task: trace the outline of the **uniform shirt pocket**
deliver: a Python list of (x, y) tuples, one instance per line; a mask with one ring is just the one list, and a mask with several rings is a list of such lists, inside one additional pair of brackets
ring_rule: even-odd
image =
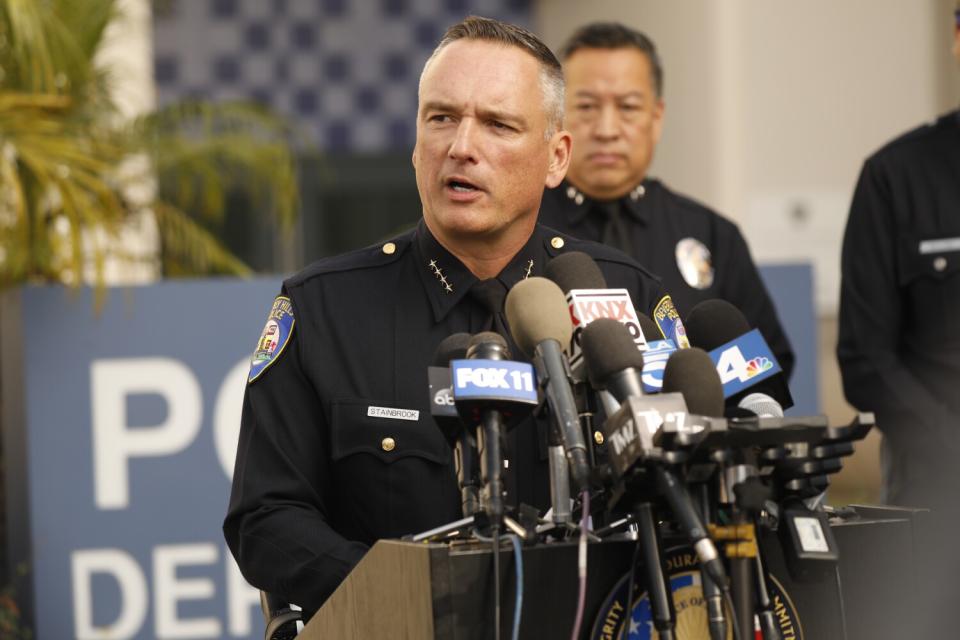
[(335, 462), (355, 454), (369, 454), (388, 464), (410, 457), (420, 458), (441, 465), (450, 464), (451, 451), (439, 430), (434, 424), (430, 415), (419, 409), (407, 409), (387, 403), (358, 399), (337, 400), (332, 403), (332, 426), (331, 443), (332, 457)]
[(899, 242), (898, 281), (904, 296), (903, 315), (904, 329), (917, 342), (943, 345), (956, 343), (960, 339), (955, 328), (960, 325), (960, 232), (929, 237), (903, 236)]

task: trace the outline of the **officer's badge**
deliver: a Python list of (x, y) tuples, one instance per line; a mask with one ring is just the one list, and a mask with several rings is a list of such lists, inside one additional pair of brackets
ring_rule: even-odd
[(276, 361), (289, 341), (295, 323), (291, 300), (284, 296), (278, 296), (275, 300), (251, 360), (251, 366), (248, 378), (248, 383), (255, 381), (272, 363)]
[(686, 283), (691, 287), (698, 289), (707, 289), (713, 284), (714, 276), (710, 250), (700, 241), (691, 237), (680, 239), (676, 246), (675, 252), (678, 268)]

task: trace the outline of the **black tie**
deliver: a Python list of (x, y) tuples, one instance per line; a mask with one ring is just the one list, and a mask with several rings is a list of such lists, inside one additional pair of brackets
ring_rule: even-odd
[(594, 202), (593, 207), (598, 213), (600, 218), (603, 222), (603, 227), (601, 238), (602, 243), (620, 250), (630, 255), (632, 249), (628, 230), (624, 224), (621, 200), (603, 202)]
[(506, 288), (497, 278), (492, 278), (475, 282), (469, 292), (470, 297), (477, 301), (490, 315), (485, 321), (481, 329), (483, 331), (494, 331), (502, 335), (510, 343), (511, 337), (505, 321), (503, 312), (505, 299), (507, 292)]

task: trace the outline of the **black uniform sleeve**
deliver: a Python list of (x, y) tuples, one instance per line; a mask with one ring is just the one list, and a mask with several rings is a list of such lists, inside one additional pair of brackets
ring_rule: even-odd
[(899, 439), (930, 440), (934, 446), (943, 446), (953, 439), (946, 434), (957, 427), (947, 408), (905, 365), (900, 350), (903, 322), (902, 310), (904, 302), (898, 279), (896, 259), (897, 229), (891, 203), (890, 184), (880, 167), (868, 160), (861, 173), (854, 195), (844, 236), (841, 263), (841, 289), (837, 353), (846, 399), (859, 410), (872, 411), (892, 419), (877, 425), (884, 430), (891, 425), (914, 425), (912, 433), (886, 433)]
[(285, 598), (303, 608), (306, 615), (311, 615), (333, 591), (361, 558), (367, 549), (366, 545), (344, 539), (328, 523), (331, 485), (327, 478), (328, 442), (326, 419), (320, 402), (301, 365), (300, 342), (296, 325), (290, 341), (274, 363), (255, 381), (248, 385), (244, 398), (241, 427), (229, 509), (223, 527), (226, 540), (244, 576), (252, 585)]
[(725, 250), (730, 261), (728, 276), (723, 284), (725, 290), (722, 296), (732, 303), (743, 312), (753, 327), (759, 329), (772, 351), (788, 380), (794, 368), (795, 356), (787, 336), (782, 327), (773, 303), (751, 256), (747, 243), (737, 227), (734, 224)]

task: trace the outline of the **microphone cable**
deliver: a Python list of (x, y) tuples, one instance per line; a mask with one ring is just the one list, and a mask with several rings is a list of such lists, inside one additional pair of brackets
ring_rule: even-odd
[[(523, 599), (523, 564), (521, 543), (519, 537), (514, 534), (506, 534), (497, 536), (497, 538), (484, 536), (477, 531), (473, 535), (482, 542), (490, 543), (499, 551), (499, 541), (508, 540), (512, 545), (514, 554), (515, 566), (516, 593), (514, 604), (514, 615), (511, 636), (512, 640), (519, 640), (519, 632), (521, 619)], [(497, 563), (494, 568), (495, 572), (495, 617), (499, 624), (500, 616), (499, 609), (500, 592), (499, 585), (499, 573)], [(499, 626), (495, 631), (495, 637), (500, 638)]]
[(571, 635), (571, 640), (578, 640), (585, 610), (587, 578), (587, 557), (588, 525), (590, 513), (590, 507), (589, 488), (582, 492), (581, 506), (582, 512), (580, 527), (580, 536), (578, 546), (578, 560), (579, 594), (575, 620)]
[(522, 608), (523, 598), (523, 565), (520, 538), (513, 533), (508, 536), (513, 546), (515, 562), (516, 580), (516, 594), (514, 608), (514, 615), (512, 636), (512, 640), (519, 640), (519, 634)]

